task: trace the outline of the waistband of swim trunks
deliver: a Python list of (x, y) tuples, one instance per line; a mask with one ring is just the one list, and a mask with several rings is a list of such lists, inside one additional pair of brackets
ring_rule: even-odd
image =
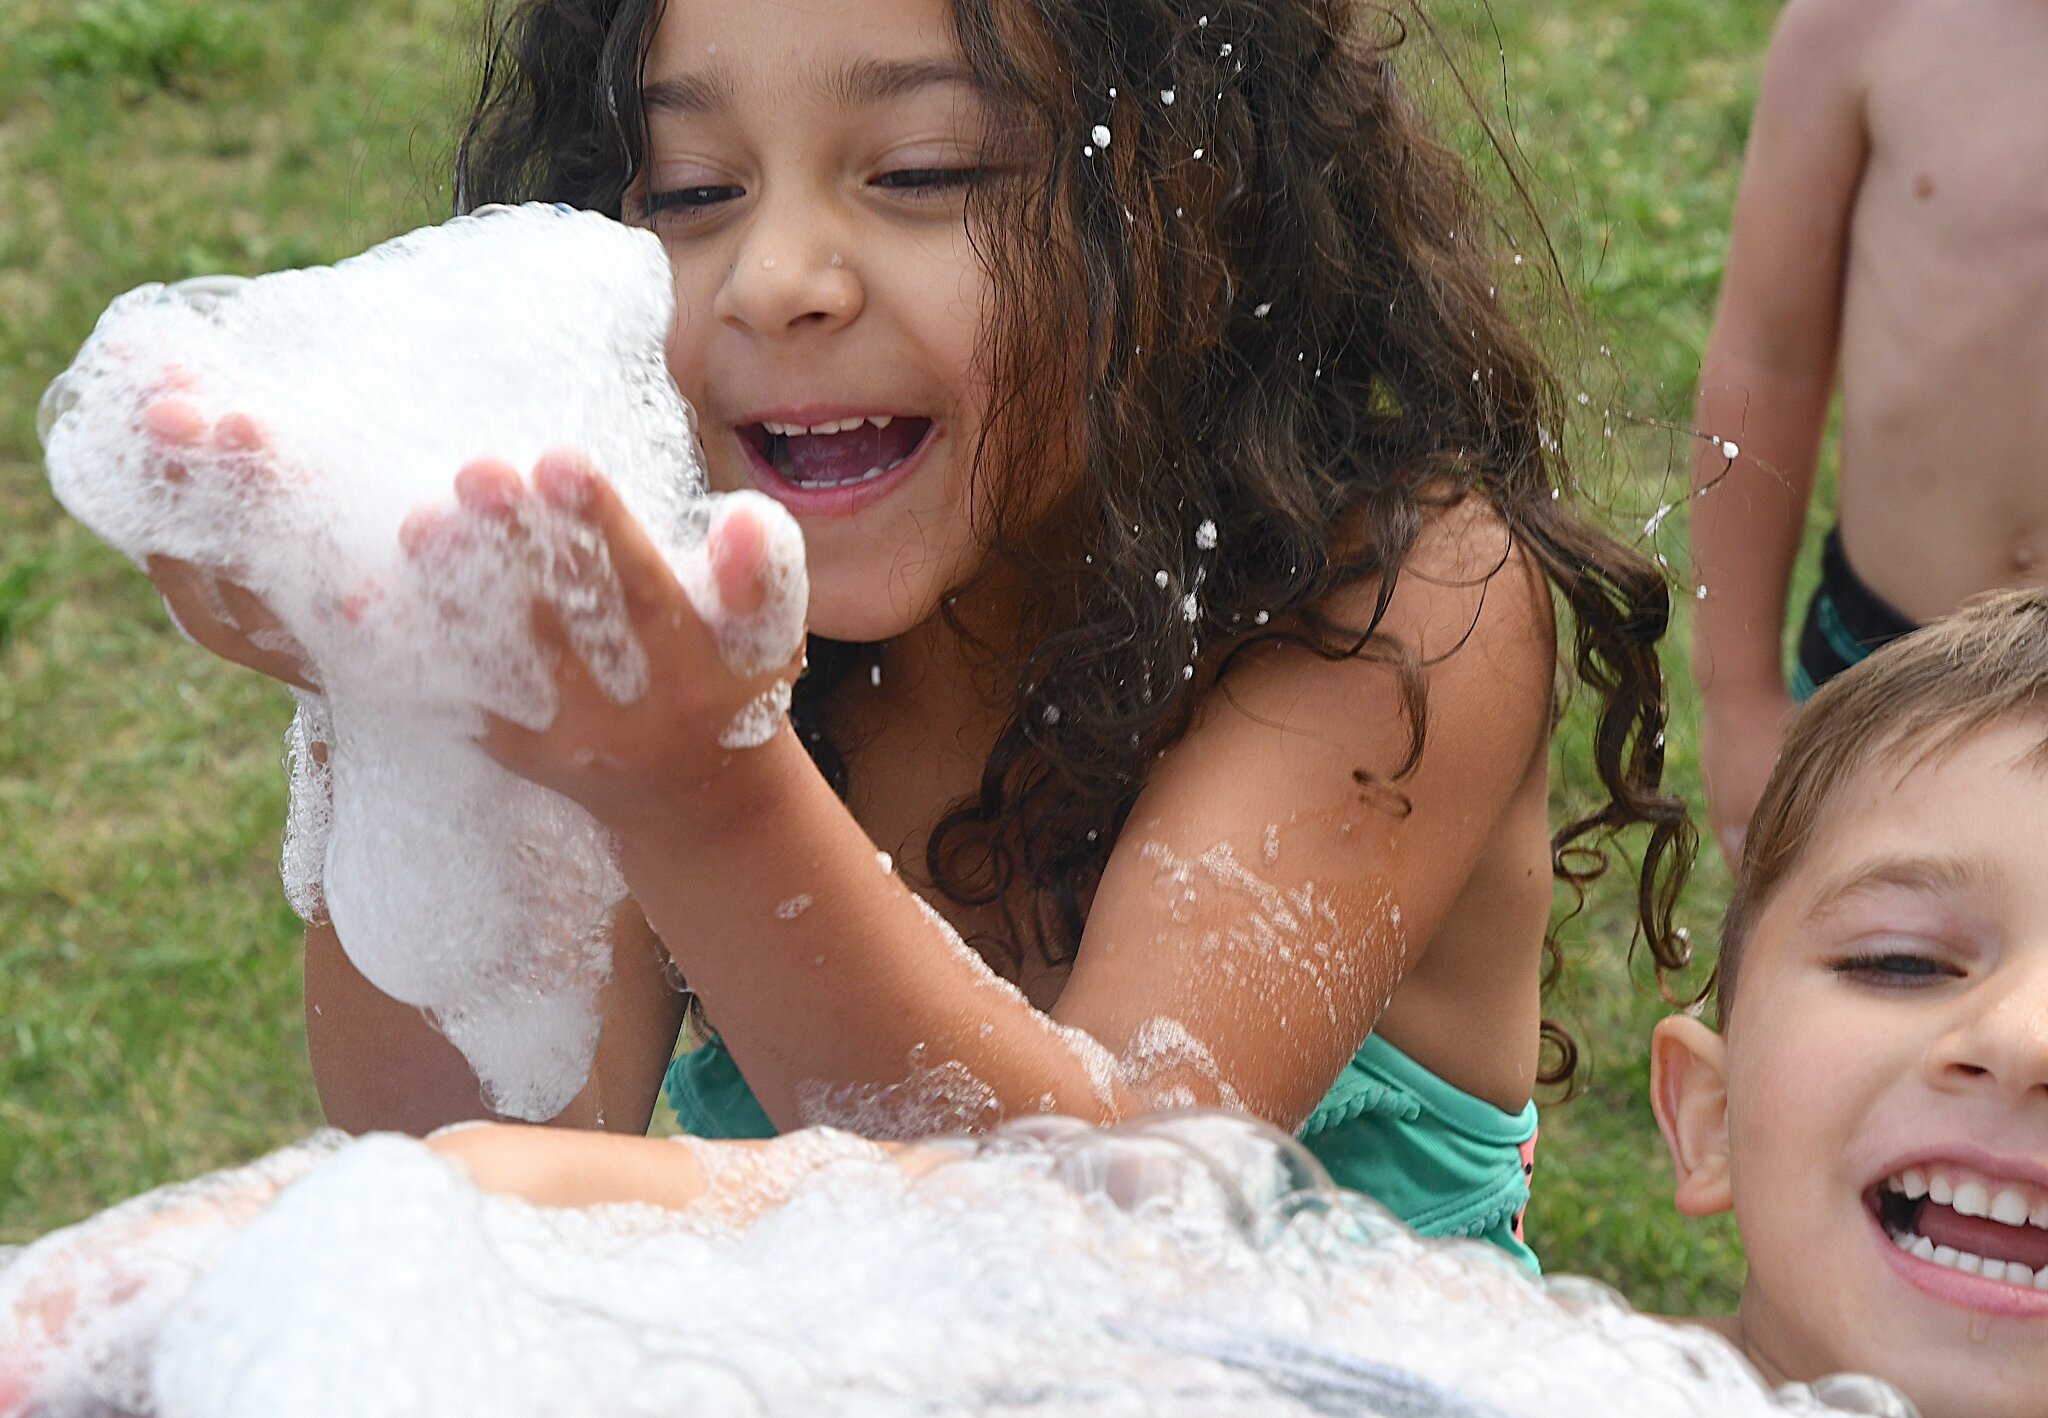
[(1856, 641), (1866, 646), (1875, 645), (1918, 629), (1918, 625), (1871, 590), (1848, 562), (1838, 526), (1828, 532), (1822, 551), (1822, 586), (1832, 601), (1843, 625)]

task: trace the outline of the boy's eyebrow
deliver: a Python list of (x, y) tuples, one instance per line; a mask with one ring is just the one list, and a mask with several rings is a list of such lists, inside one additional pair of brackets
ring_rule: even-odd
[[(817, 86), (842, 106), (855, 107), (881, 103), (931, 85), (957, 83), (977, 89), (981, 86), (970, 69), (948, 57), (910, 60), (860, 59), (823, 77)], [(731, 69), (719, 64), (704, 71), (677, 73), (644, 85), (641, 100), (646, 111), (688, 115), (716, 113), (731, 106), (737, 87)]]
[(1949, 856), (1883, 857), (1826, 886), (1809, 911), (1810, 918), (1832, 913), (1857, 897), (1888, 888), (1931, 894), (1951, 893), (1983, 884), (1994, 874), (1979, 861)]

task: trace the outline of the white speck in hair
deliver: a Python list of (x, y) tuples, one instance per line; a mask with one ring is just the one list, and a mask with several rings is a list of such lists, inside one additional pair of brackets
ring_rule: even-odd
[(1732, 461), (1740, 456), (1740, 450), (1739, 445), (1732, 441), (1723, 440), (1721, 444), (1721, 450), (1728, 459)]
[(1092, 128), (1091, 135), (1096, 146), (1106, 149), (1110, 145), (1112, 138), (1111, 130), (1105, 125), (1097, 124)]
[(1108, 96), (1113, 99), (1118, 96), (1118, 91), (1116, 87), (1112, 86), (1108, 89)]
[(1095, 152), (1094, 146), (1085, 144), (1082, 149), (1084, 157), (1093, 157)]
[(1197, 547), (1204, 550), (1214, 550), (1218, 544), (1219, 539), (1217, 527), (1213, 520), (1205, 519), (1198, 526), (1195, 537)]
[(1163, 105), (1170, 106), (1176, 101), (1176, 94), (1175, 90), (1168, 88), (1160, 91), (1160, 99)]
[(1223, 57), (1229, 57), (1234, 51), (1234, 45), (1229, 42), (1224, 42), (1220, 48), (1220, 55)]
[(1192, 592), (1182, 598), (1181, 608), (1184, 618), (1191, 623), (1199, 619), (1200, 612), (1197, 598)]
[(1661, 505), (1644, 524), (1644, 535), (1655, 536), (1662, 524), (1675, 509), (1676, 504), (1668, 502)]
[(1155, 574), (1155, 582), (1158, 587), (1162, 589), (1167, 587), (1170, 580), (1169, 574), (1165, 569), (1160, 569)]
[(1254, 315), (1258, 318), (1264, 318), (1269, 314), (1273, 304), (1269, 301), (1261, 303), (1254, 308)]
[(1204, 147), (1198, 147), (1193, 150), (1193, 157), (1197, 160), (1202, 159), (1206, 151)]
[(1059, 724), (1061, 717), (1061, 711), (1057, 705), (1047, 704), (1042, 710), (1042, 720), (1048, 726)]
[(1262, 625), (1267, 624), (1270, 618), (1269, 612), (1261, 610), (1254, 617), (1255, 624)]
[(1192, 680), (1194, 673), (1194, 665), (1192, 663), (1183, 665), (1182, 676), (1184, 680)]

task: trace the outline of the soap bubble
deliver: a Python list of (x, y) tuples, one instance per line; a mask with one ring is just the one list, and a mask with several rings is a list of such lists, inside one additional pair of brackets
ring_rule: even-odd
[[(525, 472), (550, 450), (577, 449), (607, 478), (677, 574), (738, 674), (788, 662), (800, 645), (806, 589), (800, 533), (781, 507), (755, 494), (707, 500), (690, 412), (669, 380), (662, 350), (673, 312), (671, 275), (659, 240), (591, 213), (536, 205), (492, 209), (406, 235), (333, 267), (145, 286), (116, 299), (38, 410), (53, 489), (68, 510), (134, 560), (171, 556), (250, 589), (283, 627), (249, 634), (263, 649), (302, 646), (317, 693), (302, 693), (288, 745), (293, 801), (283, 860), (286, 893), (302, 915), (330, 918), (354, 964), (383, 992), (422, 1009), (466, 1055), (494, 1109), (530, 1120), (555, 1116), (585, 1083), (598, 1029), (594, 998), (610, 972), (609, 915), (626, 893), (607, 834), (576, 804), (502, 770), (474, 744), (486, 712), (538, 729), (554, 716), (551, 668), (530, 632), (532, 603), (548, 601), (601, 689), (624, 703), (644, 692), (648, 672), (601, 544), (588, 524), (529, 500), (512, 526), (454, 510), (454, 474), (483, 457)], [(720, 607), (704, 546), (709, 530), (742, 503), (761, 521), (770, 558), (766, 606), (748, 618)], [(422, 508), (441, 516), (429, 551), (408, 556), (400, 532)], [(756, 741), (775, 700), (727, 732), (737, 744)]]
[[(138, 1322), (103, 1330), (96, 1357), (135, 1380), (117, 1411), (139, 1418), (311, 1418), (476, 1413), (521, 1418), (572, 1412), (660, 1415), (1177, 1415), (1501, 1418), (1506, 1414), (1757, 1415), (1848, 1411), (1905, 1418), (1912, 1410), (1881, 1383), (1839, 1380), (1771, 1392), (1733, 1348), (1709, 1332), (1647, 1319), (1590, 1281), (1537, 1281), (1488, 1244), (1420, 1239), (1367, 1198), (1337, 1189), (1291, 1137), (1241, 1115), (1187, 1110), (1100, 1128), (1055, 1115), (1015, 1119), (985, 1136), (922, 1144), (904, 1167), (873, 1143), (828, 1129), (792, 1133), (760, 1149), (677, 1139), (703, 1169), (709, 1190), (692, 1210), (539, 1208), (479, 1192), (457, 1167), (413, 1140), (383, 1135), (294, 1158), (281, 1175), (305, 1173), (268, 1208), (211, 1241)], [(116, 1225), (133, 1204), (33, 1245), (0, 1275), (0, 1371), (35, 1352), (32, 1396), (59, 1413), (89, 1380), (75, 1353), (23, 1329), (17, 1301), (56, 1255), (103, 1253), (118, 1266), (146, 1266), (154, 1238)], [(248, 1171), (201, 1183), (200, 1194), (246, 1193)]]

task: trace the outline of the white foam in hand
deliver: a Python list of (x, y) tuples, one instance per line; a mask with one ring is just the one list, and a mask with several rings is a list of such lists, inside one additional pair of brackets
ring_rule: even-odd
[[(450, 507), (456, 472), (484, 457), (526, 472), (550, 450), (577, 450), (608, 479), (705, 614), (734, 670), (747, 675), (790, 661), (800, 647), (807, 590), (799, 532), (779, 504), (749, 496), (770, 554), (766, 605), (748, 616), (726, 615), (712, 594), (704, 536), (726, 510), (705, 494), (690, 414), (668, 378), (662, 352), (673, 309), (669, 269), (658, 240), (595, 215), (535, 205), (491, 210), (407, 235), (333, 267), (138, 289), (116, 300), (44, 402), (40, 421), (53, 488), (67, 509), (132, 558), (176, 557), (252, 590), (306, 655), (319, 695), (302, 694), (292, 736), (293, 806), (284, 864), (288, 895), (303, 914), (329, 913), (354, 964), (383, 991), (425, 1010), (464, 1052), (497, 1110), (527, 1119), (554, 1116), (583, 1086), (596, 1041), (595, 994), (609, 973), (609, 914), (626, 892), (607, 835), (576, 805), (502, 770), (473, 743), (486, 711), (537, 729), (554, 715), (551, 668), (531, 633), (532, 602), (548, 600), (601, 689), (624, 703), (644, 692), (647, 667), (594, 534), (570, 517), (526, 507), (516, 536), (469, 516), (429, 559), (407, 555), (400, 531), (417, 510)], [(266, 650), (281, 632), (262, 626), (246, 637)]]

